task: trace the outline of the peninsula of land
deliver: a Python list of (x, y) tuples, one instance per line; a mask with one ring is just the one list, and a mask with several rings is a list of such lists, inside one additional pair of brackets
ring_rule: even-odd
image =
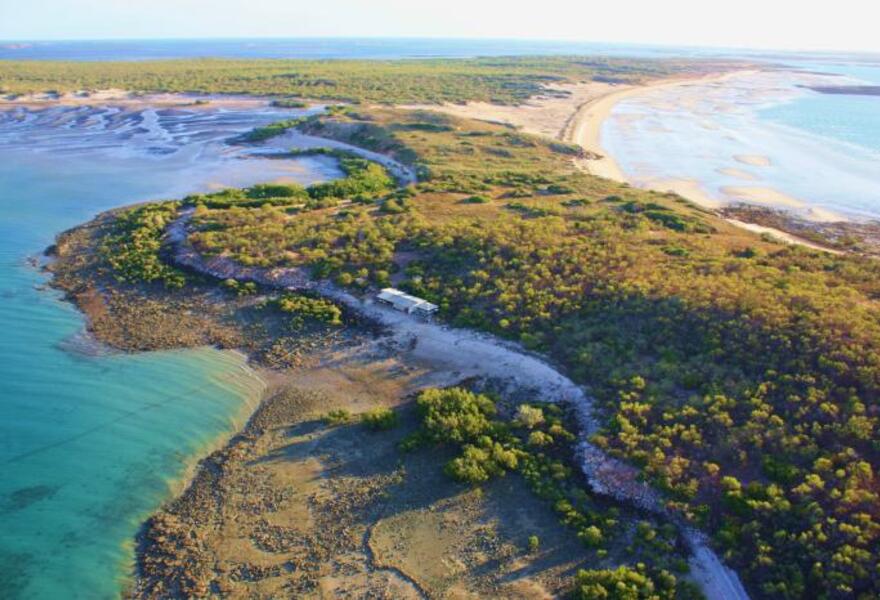
[[(384, 95), (371, 86), (354, 103), (260, 128), (231, 142), (253, 144), (282, 161), (318, 154), (336, 160), (343, 178), (305, 186), (277, 181), (115, 210), (61, 236), (54, 250), (54, 283), (86, 312), (94, 336), (129, 351), (208, 344), (243, 349), (271, 383), (266, 399), (242, 432), (202, 462), (187, 490), (148, 519), (138, 540), (132, 597), (368, 596), (389, 591), (396, 597), (592, 598), (627, 585), (634, 593), (665, 598), (868, 597), (879, 590), (871, 553), (880, 533), (874, 514), (878, 376), (877, 263), (852, 252), (833, 254), (752, 233), (675, 193), (637, 189), (612, 179), (598, 140), (598, 124), (636, 77), (618, 64), (528, 59), (513, 66), (464, 61), (454, 81), (411, 78), (413, 65), (388, 67)], [(438, 307), (437, 321), (426, 321), (374, 303), (379, 289), (397, 287)], [(719, 66), (641, 65), (640, 80), (680, 86), (667, 78), (719, 72)], [(363, 88), (357, 74), (331, 87), (323, 70), (317, 100), (337, 102)], [(308, 69), (283, 79), (284, 94), (307, 87)], [(14, 88), (29, 94), (25, 71), (15, 71)], [(235, 79), (216, 84), (218, 91), (242, 93)], [(557, 77), (549, 86), (534, 79), (543, 70)], [(628, 73), (610, 84), (603, 68)]]

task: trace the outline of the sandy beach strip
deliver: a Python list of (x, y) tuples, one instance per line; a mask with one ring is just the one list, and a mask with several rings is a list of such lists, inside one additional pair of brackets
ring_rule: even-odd
[(700, 182), (696, 179), (674, 178), (658, 178), (645, 181), (645, 187), (649, 189), (661, 192), (671, 192), (688, 199), (704, 207), (714, 209), (721, 208), (724, 204), (724, 202), (711, 196), (702, 186)]
[(601, 144), (601, 131), (604, 121), (608, 118), (616, 104), (625, 99), (660, 89), (692, 84), (724, 81), (730, 77), (753, 71), (732, 71), (734, 72), (714, 73), (697, 76), (671, 78), (658, 80), (642, 85), (615, 86), (613, 91), (586, 102), (580, 106), (569, 122), (562, 135), (563, 140), (579, 145), (594, 156), (578, 160), (579, 167), (592, 174), (621, 182), (628, 182), (615, 160)]
[(753, 223), (749, 223), (731, 218), (725, 218), (726, 221), (736, 226), (750, 231), (760, 235), (768, 235), (781, 241), (786, 243), (804, 246), (812, 249), (826, 252), (838, 255), (844, 254), (844, 252), (836, 249), (825, 247), (800, 237), (773, 227), (765, 226)]
[[(613, 157), (601, 145), (601, 128), (616, 104), (625, 99), (659, 89), (699, 83), (722, 82), (732, 77), (754, 73), (752, 69), (718, 74), (710, 74), (698, 77), (669, 79), (638, 86), (620, 86), (613, 91), (584, 103), (571, 118), (561, 137), (565, 141), (581, 145), (592, 157), (577, 160), (578, 166), (589, 173), (624, 183), (632, 183), (623, 174)], [(836, 222), (845, 221), (843, 217), (825, 209), (811, 206), (807, 203), (769, 187), (744, 185), (724, 187), (721, 191), (727, 200), (745, 202), (795, 210), (806, 219), (817, 222)], [(706, 208), (717, 209), (725, 205), (725, 199), (711, 196), (697, 179), (659, 178), (640, 183), (640, 187), (666, 192), (673, 192)], [(775, 228), (742, 222), (735, 219), (725, 219), (730, 223), (758, 234), (768, 234), (783, 242), (834, 253), (838, 251), (821, 246), (810, 241)], [(771, 158), (761, 155), (737, 155), (732, 158), (740, 164), (760, 168), (772, 166)], [(744, 180), (755, 180), (760, 178), (742, 169), (729, 168), (725, 174)]]

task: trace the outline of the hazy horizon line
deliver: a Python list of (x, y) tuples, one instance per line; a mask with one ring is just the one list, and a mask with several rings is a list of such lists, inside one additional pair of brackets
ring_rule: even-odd
[(35, 38), (0, 38), (0, 44), (27, 44), (124, 42), (129, 41), (155, 41), (176, 42), (259, 40), (268, 41), (301, 40), (408, 40), (419, 41), (423, 40), (485, 42), (500, 41), (530, 43), (569, 44), (667, 49), (682, 49), (726, 51), (773, 52), (809, 54), (855, 55), (880, 57), (880, 51), (815, 47), (809, 48), (750, 46), (708, 45), (682, 43), (678, 44), (626, 41), (607, 41), (565, 37), (554, 38), (495, 36), (472, 37), (464, 36), (437, 36), (429, 35), (417, 36), (395, 35), (312, 35), (282, 36), (251, 36), (219, 35), (203, 36), (195, 36), (107, 37)]

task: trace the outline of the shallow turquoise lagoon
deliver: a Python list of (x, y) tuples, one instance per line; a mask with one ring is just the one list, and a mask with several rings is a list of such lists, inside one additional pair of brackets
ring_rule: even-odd
[[(167, 128), (181, 136), (173, 146), (157, 153), (153, 142), (128, 135), (113, 140), (101, 135), (92, 140), (93, 147), (70, 152), (72, 141), (85, 139), (65, 125), (63, 145), (52, 134), (54, 125), (41, 125), (32, 138), (40, 143), (9, 142), (9, 128), (0, 123), (0, 432), (0, 594), (4, 599), (116, 598), (132, 565), (132, 539), (144, 517), (169, 496), (171, 482), (184, 476), (188, 465), (239, 422), (258, 399), (264, 385), (237, 354), (209, 349), (129, 355), (87, 352), (81, 314), (45, 286), (47, 278), (28, 260), (53, 241), (55, 234), (111, 207), (158, 197), (171, 197), (212, 186), (252, 183), (284, 176), (308, 182), (333, 176), (336, 168), (325, 160), (291, 162), (237, 158), (222, 143), (205, 141), (215, 124), (198, 124), (199, 135), (183, 135), (184, 125)], [(16, 135), (27, 137), (28, 129), (18, 129)]]

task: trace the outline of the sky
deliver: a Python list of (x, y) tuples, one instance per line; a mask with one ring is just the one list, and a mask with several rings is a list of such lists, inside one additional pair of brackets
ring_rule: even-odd
[(880, 11), (875, 0), (836, 0), (830, 3), (811, 0), (543, 0), (532, 2), (519, 0), (0, 0), (0, 40), (245, 37), (431, 37), (508, 38), (756, 48), (880, 51), (880, 39), (876, 25)]

